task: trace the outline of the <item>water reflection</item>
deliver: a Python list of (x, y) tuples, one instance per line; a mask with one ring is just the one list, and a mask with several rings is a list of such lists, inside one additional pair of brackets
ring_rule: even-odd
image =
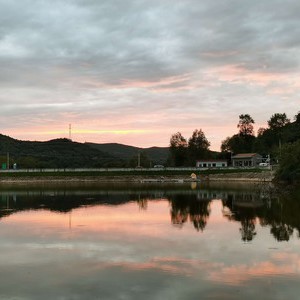
[(207, 195), (207, 191), (202, 191), (195, 194), (183, 195), (177, 195), (169, 196), (168, 200), (169, 200), (171, 207), (171, 221), (175, 226), (182, 227), (184, 223), (189, 220), (193, 223), (194, 227), (197, 231), (202, 231), (205, 229), (210, 213), (210, 203), (212, 199), (210, 200), (202, 197)]
[(267, 187), (255, 185), (242, 187), (232, 186), (219, 187), (214, 185), (189, 186), (185, 185), (166, 186), (162, 185), (108, 186), (86, 186), (72, 188), (68, 186), (18, 187), (0, 187), (0, 264), (3, 275), (0, 284), (0, 299), (146, 299), (172, 299), (176, 300), (207, 299), (286, 299), (295, 300), (299, 298), (300, 262), (299, 216), (300, 208), (299, 193), (287, 194), (277, 194)]
[(296, 191), (292, 195), (274, 193), (274, 189), (267, 184), (252, 185), (250, 189), (224, 188), (215, 189), (209, 186), (157, 186), (153, 185), (147, 186), (134, 185), (129, 188), (124, 186), (104, 187), (84, 187), (84, 189), (52, 188), (43, 188), (11, 190), (1, 190), (0, 195), (0, 218), (7, 217), (19, 211), (47, 209), (51, 211), (65, 213), (70, 212), (75, 208), (102, 205), (110, 205), (115, 206), (131, 202), (136, 202), (140, 210), (147, 210), (150, 201), (168, 201), (170, 208), (170, 216), (171, 222), (176, 228), (181, 228), (187, 223), (191, 223), (197, 232), (203, 232), (209, 222), (211, 211), (211, 203), (214, 199), (222, 202), (222, 216), (230, 222), (240, 222), (239, 230), (242, 241), (251, 242), (258, 234), (256, 229), (257, 225), (270, 228), (270, 234), (278, 241), (288, 241), (295, 231), (299, 238), (300, 226), (300, 206), (299, 195)]

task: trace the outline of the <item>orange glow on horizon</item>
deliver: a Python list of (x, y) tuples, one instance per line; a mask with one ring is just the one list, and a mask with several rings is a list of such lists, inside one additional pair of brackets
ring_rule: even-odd
[[(154, 130), (135, 129), (121, 130), (103, 130), (83, 129), (78, 129), (76, 130), (72, 130), (72, 135), (74, 132), (74, 134), (78, 133), (79, 134), (106, 134), (106, 133), (118, 135), (136, 134), (145, 133), (151, 133), (156, 131)], [(65, 130), (54, 130), (52, 131), (44, 131), (28, 132), (28, 134), (38, 135), (43, 134), (49, 135), (58, 134), (65, 134), (68, 132)]]

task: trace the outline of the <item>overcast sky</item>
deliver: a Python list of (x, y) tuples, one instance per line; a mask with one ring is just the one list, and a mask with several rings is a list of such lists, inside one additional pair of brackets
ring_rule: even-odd
[(237, 132), (237, 125), (240, 114), (249, 113), (256, 122), (255, 128), (263, 127), (272, 114), (285, 112), (291, 120), (300, 109), (300, 0), (292, 0), (137, 0), (0, 0), (0, 100), (1, 106), (0, 133), (24, 140), (47, 140), (59, 137), (69, 137), (68, 128), (72, 123), (72, 139), (81, 142), (88, 141), (100, 143), (115, 142), (144, 147), (153, 146), (168, 146), (171, 134), (179, 131), (188, 139), (195, 128), (202, 129), (211, 144), (211, 149), (219, 150), (221, 141)]

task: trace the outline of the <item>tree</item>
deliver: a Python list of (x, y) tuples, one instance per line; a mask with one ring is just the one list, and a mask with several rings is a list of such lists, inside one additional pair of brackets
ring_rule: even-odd
[(232, 151), (230, 143), (231, 139), (231, 137), (227, 137), (226, 139), (221, 142), (221, 152), (230, 152)]
[(255, 136), (250, 135), (248, 136), (241, 136), (238, 134), (236, 134), (231, 137), (227, 137), (224, 141), (222, 141), (221, 147), (221, 151), (225, 152), (229, 152), (237, 154), (238, 153), (243, 153), (252, 152), (255, 140)]
[(182, 135), (180, 132), (176, 132), (178, 133), (173, 134), (170, 139), (170, 144), (169, 148), (172, 160), (174, 165), (177, 166), (182, 166), (185, 164), (187, 157), (187, 149), (188, 145), (187, 141)]
[(277, 241), (289, 241), (289, 240), (293, 233), (293, 228), (291, 225), (285, 224), (281, 222), (279, 224), (273, 223), (270, 232), (271, 232)]
[(263, 135), (266, 131), (268, 129), (261, 127), (260, 127), (257, 132), (257, 136), (260, 137), (258, 136), (263, 136)]
[(253, 150), (255, 141), (254, 130), (253, 124), (255, 123), (252, 117), (248, 114), (243, 114), (239, 116), (239, 122), (237, 126), (239, 129), (239, 133), (238, 135), (239, 139), (235, 139), (235, 145), (236, 143), (238, 149), (236, 149), (235, 153), (239, 153), (237, 152), (243, 153), (252, 152)]
[(299, 110), (298, 115), (297, 113), (294, 117), (295, 123), (300, 124), (300, 112)]
[(271, 116), (270, 120), (268, 120), (268, 124), (269, 128), (273, 130), (277, 130), (277, 129), (281, 128), (290, 123), (290, 121), (287, 117), (285, 113), (276, 113)]
[(239, 116), (239, 122), (237, 126), (239, 129), (239, 135), (242, 136), (254, 136), (254, 129), (253, 124), (255, 123), (251, 116), (248, 114), (243, 114)]
[(242, 239), (244, 242), (248, 242), (252, 240), (255, 236), (257, 234), (255, 230), (255, 219), (254, 219), (244, 218), (246, 219), (242, 219), (241, 222), (242, 228), (241, 226), (240, 231), (242, 238)]
[(283, 180), (291, 182), (296, 181), (300, 181), (300, 139), (296, 142), (291, 144), (287, 144), (283, 145), (282, 150), (281, 160), (280, 161), (279, 168), (277, 171), (276, 175), (279, 180)]
[(196, 163), (195, 162), (195, 159), (200, 158), (204, 158), (208, 157), (209, 153), (209, 148), (210, 144), (206, 137), (205, 136), (204, 132), (200, 129), (195, 129), (191, 137), (188, 142), (188, 147), (190, 159), (192, 164)]
[(253, 124), (254, 124), (254, 120), (252, 118), (249, 114), (243, 114), (239, 116), (239, 122), (237, 126), (238, 129), (239, 127), (239, 133), (232, 136), (233, 137), (227, 137), (223, 142), (222, 140), (221, 149), (222, 152), (243, 153), (252, 152), (252, 151), (254, 147), (255, 140)]

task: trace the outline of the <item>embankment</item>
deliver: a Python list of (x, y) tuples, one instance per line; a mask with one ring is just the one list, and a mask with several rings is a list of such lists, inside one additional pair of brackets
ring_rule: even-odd
[(267, 170), (269, 171), (257, 172), (247, 172), (239, 173), (213, 174), (208, 175), (208, 180), (213, 181), (235, 181), (256, 182), (269, 182), (273, 181), (275, 173), (276, 172), (272, 171)]
[(271, 182), (274, 178), (274, 171), (265, 170), (267, 171), (249, 172), (238, 172), (236, 173), (232, 172), (208, 174), (200, 174), (198, 173), (196, 178), (191, 178), (191, 173), (189, 172), (182, 174), (146, 174), (148, 173), (140, 174), (108, 174), (76, 174), (72, 173), (56, 174), (44, 174), (46, 173), (36, 174), (27, 173), (14, 175), (12, 174), (1, 174), (0, 179), (0, 183), (24, 183), (47, 182), (104, 182), (148, 182), (182, 182), (205, 181), (217, 181), (246, 182)]

